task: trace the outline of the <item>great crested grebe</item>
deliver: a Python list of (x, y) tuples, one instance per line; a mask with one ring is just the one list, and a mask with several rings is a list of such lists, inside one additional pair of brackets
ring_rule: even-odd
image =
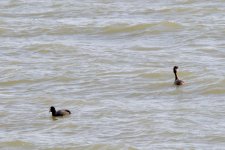
[(177, 72), (178, 66), (174, 66), (173, 71), (175, 75), (175, 79), (174, 84), (177, 85), (183, 85), (184, 83), (184, 81), (180, 80), (177, 75)]

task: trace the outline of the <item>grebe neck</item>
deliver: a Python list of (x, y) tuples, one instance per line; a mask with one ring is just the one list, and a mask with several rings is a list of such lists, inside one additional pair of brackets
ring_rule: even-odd
[(177, 71), (178, 70), (174, 69), (175, 79), (176, 80), (178, 80)]

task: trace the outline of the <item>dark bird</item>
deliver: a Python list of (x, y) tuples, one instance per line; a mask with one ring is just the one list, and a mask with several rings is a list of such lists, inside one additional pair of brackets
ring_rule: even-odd
[(177, 72), (178, 66), (174, 66), (173, 71), (175, 75), (175, 79), (174, 84), (177, 85), (183, 85), (184, 83), (184, 81), (180, 80), (177, 75)]
[(56, 107), (51, 106), (49, 112), (52, 112), (52, 116), (56, 117), (57, 116), (64, 116), (72, 114), (71, 113), (69, 110), (65, 109), (56, 111), (55, 108)]

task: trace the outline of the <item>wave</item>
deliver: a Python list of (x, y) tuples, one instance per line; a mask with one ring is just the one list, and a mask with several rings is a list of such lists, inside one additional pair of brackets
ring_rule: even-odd
[(37, 44), (32, 44), (24, 47), (25, 49), (41, 53), (46, 54), (52, 52), (56, 53), (57, 52), (63, 52), (61, 53), (67, 52), (69, 51), (74, 52), (76, 51), (76, 47), (69, 45), (67, 45), (59, 43), (35, 43)]
[(27, 37), (33, 37), (43, 35), (54, 35), (52, 36), (58, 35), (62, 36), (67, 35), (83, 35), (81, 34), (88, 35), (104, 35), (125, 34), (154, 34), (166, 32), (174, 32), (178, 30), (183, 28), (183, 25), (179, 23), (170, 21), (161, 21), (163, 22), (143, 23), (134, 24), (124, 23), (118, 23), (102, 25), (97, 25), (99, 24), (93, 25), (88, 24), (84, 25), (73, 25), (63, 24), (51, 26), (43, 25), (35, 26), (31, 28), (27, 27), (23, 27), (21, 30), (21, 27), (16, 25), (11, 27), (11, 29), (7, 27), (4, 28), (0, 28), (0, 34), (5, 35), (3, 36), (22, 37), (20, 36)]
[(7, 149), (15, 148), (16, 149), (21, 149), (19, 148), (28, 149), (26, 148), (33, 149), (34, 147), (32, 143), (31, 143), (19, 140), (13, 140), (15, 141), (10, 141), (2, 142), (0, 143), (0, 147), (7, 147)]
[(183, 26), (182, 24), (170, 21), (161, 21), (163, 22), (149, 23), (130, 24), (128, 23), (118, 23), (102, 25), (80, 25), (82, 26), (76, 25), (63, 25), (57, 26), (53, 28), (41, 29), (44, 31), (45, 29), (45, 33), (51, 35), (63, 35), (82, 34), (94, 35), (103, 34), (103, 35), (120, 34), (139, 33), (159, 31), (160, 32), (175, 31), (179, 29), (183, 28)]
[(129, 24), (115, 24), (106, 26), (101, 29), (103, 34), (112, 34), (125, 33), (142, 32), (148, 32), (160, 31), (164, 32), (169, 31), (174, 31), (183, 27), (183, 25), (179, 23), (167, 21), (161, 21), (163, 22), (149, 23), (144, 23), (131, 25)]

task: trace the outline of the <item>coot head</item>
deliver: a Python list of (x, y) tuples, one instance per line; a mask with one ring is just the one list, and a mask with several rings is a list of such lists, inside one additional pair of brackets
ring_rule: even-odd
[(49, 112), (56, 112), (56, 111), (54, 106), (51, 106)]

